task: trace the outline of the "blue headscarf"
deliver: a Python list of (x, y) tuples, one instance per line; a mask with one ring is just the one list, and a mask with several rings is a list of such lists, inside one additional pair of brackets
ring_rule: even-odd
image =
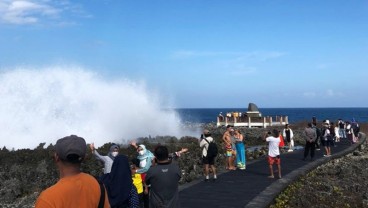
[(112, 167), (111, 172), (106, 175), (102, 180), (106, 188), (108, 194), (109, 200), (111, 207), (119, 206), (123, 204), (128, 203), (130, 191), (133, 185), (132, 181), (131, 172), (128, 159), (125, 155), (119, 155), (115, 157)]

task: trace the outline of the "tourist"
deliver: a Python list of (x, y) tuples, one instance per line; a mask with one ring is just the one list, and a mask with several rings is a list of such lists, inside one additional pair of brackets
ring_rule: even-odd
[(235, 168), (236, 165), (235, 163), (236, 161), (236, 154), (237, 156), (236, 149), (236, 139), (234, 135), (235, 132), (233, 128), (232, 128), (230, 132), (231, 136), (231, 140), (232, 156), (232, 165), (236, 170), (236, 166)]
[(225, 152), (226, 156), (226, 169), (230, 170), (234, 170), (236, 169), (234, 165), (234, 160), (232, 142), (232, 135), (233, 129), (231, 125), (228, 125), (224, 134), (223, 135), (222, 140), (224, 143)]
[(320, 127), (319, 129), (315, 123), (312, 123), (312, 127), (316, 132), (317, 138), (316, 136), (315, 145), (315, 150), (319, 150), (318, 151), (320, 150), (321, 140), (322, 133)]
[(335, 139), (334, 137), (335, 142), (340, 142), (341, 137), (338, 124), (334, 126), (334, 131)]
[(149, 207), (152, 208), (160, 207), (169, 208), (178, 208), (180, 207), (178, 187), (181, 176), (181, 172), (177, 163), (171, 161), (168, 157), (169, 153), (167, 147), (163, 146), (159, 146), (155, 148), (154, 154), (156, 158), (156, 165), (150, 168), (147, 173), (146, 178), (146, 184), (151, 186), (149, 198)]
[(346, 139), (346, 136), (345, 123), (342, 119), (338, 119), (339, 134), (340, 138), (345, 139)]
[(351, 121), (347, 121), (345, 122), (346, 124), (346, 130), (345, 128), (347, 138), (350, 142), (351, 144), (355, 143), (353, 138), (354, 136), (354, 135), (351, 123), (349, 122)]
[(182, 149), (176, 152), (170, 153), (169, 155), (169, 159), (172, 160), (176, 161), (180, 156), (181, 158), (181, 155), (187, 152), (188, 152), (188, 148), (182, 148)]
[(108, 194), (108, 198), (111, 206), (111, 208), (124, 208), (139, 207), (139, 199), (137, 194), (137, 190), (132, 182), (131, 170), (129, 164), (128, 158), (124, 155), (118, 155), (114, 160), (111, 170), (111, 172), (105, 175), (102, 180), (106, 188)]
[(289, 124), (286, 124), (284, 129), (283, 132), (283, 136), (286, 140), (288, 144), (289, 147), (288, 152), (292, 152), (293, 150), (294, 144), (293, 135), (294, 137), (292, 129), (290, 129)]
[(218, 116), (219, 117), (219, 121), (222, 122), (224, 121), (224, 115), (223, 117), (222, 112), (220, 112)]
[(314, 159), (315, 151), (315, 142), (317, 138), (317, 134), (315, 129), (313, 128), (311, 123), (308, 123), (308, 127), (304, 129), (304, 138), (306, 142), (305, 148), (304, 151), (304, 156), (303, 160), (307, 160), (306, 159), (310, 151), (310, 160), (312, 160)]
[(87, 145), (84, 139), (75, 135), (71, 135), (57, 140), (55, 147), (55, 152), (53, 156), (54, 161), (59, 172), (60, 179), (56, 184), (48, 188), (40, 194), (35, 204), (35, 208), (62, 207), (77, 207), (81, 208), (100, 207), (109, 208), (110, 206), (106, 190), (94, 177), (88, 174), (84, 173), (80, 170), (82, 161), (84, 160), (86, 153)]
[[(154, 160), (154, 156), (151, 151), (147, 150), (144, 144), (137, 145), (135, 141), (131, 142), (131, 145), (136, 148), (136, 150), (138, 153), (137, 160), (138, 158), (140, 162), (139, 167), (140, 168), (136, 170), (137, 173), (142, 174), (142, 175), (145, 180), (146, 172), (153, 166)], [(149, 207), (149, 198), (148, 194), (149, 190), (149, 187), (146, 187), (148, 191), (144, 193), (144, 207), (147, 208)]]
[(321, 142), (322, 142), (322, 146), (324, 146), (326, 154), (325, 152), (324, 157), (328, 157), (331, 156), (331, 147), (333, 143), (333, 139), (330, 133), (330, 125), (329, 120), (325, 120), (323, 123), (322, 131)]
[(329, 128), (330, 132), (330, 137), (333, 139), (331, 140), (332, 142), (331, 146), (336, 147), (336, 140), (335, 127), (334, 122), (330, 122)]
[(234, 136), (236, 140), (236, 154), (237, 152), (236, 160), (237, 168), (242, 169), (240, 170), (245, 170), (246, 168), (246, 152), (244, 142), (244, 138), (240, 131), (239, 130), (235, 130), (234, 132)]
[[(285, 142), (283, 137), (281, 131), (279, 131), (279, 135), (280, 141), (279, 147), (282, 148), (285, 146)], [(269, 135), (271, 135), (271, 132), (269, 132)]]
[(144, 206), (144, 179), (142, 176), (142, 174), (137, 173), (136, 170), (138, 170), (140, 161), (136, 158), (134, 158), (130, 161), (132, 162), (131, 168), (132, 180), (135, 187), (136, 188), (139, 200), (139, 208), (143, 208)]
[(354, 143), (358, 142), (359, 138), (360, 127), (357, 121), (353, 118), (352, 120), (351, 127), (353, 131), (353, 141)]
[(140, 165), (138, 171), (137, 169), (137, 173), (146, 173), (148, 170), (152, 165), (154, 158), (154, 156), (151, 151), (147, 150), (144, 144), (137, 145), (135, 142), (131, 142), (131, 145), (136, 148), (137, 153), (138, 151), (138, 155), (137, 157), (140, 161)]
[(119, 146), (115, 144), (112, 144), (109, 149), (109, 152), (107, 156), (103, 156), (99, 154), (95, 148), (94, 143), (91, 143), (90, 145), (90, 149), (91, 149), (93, 154), (95, 155), (97, 159), (103, 162), (104, 166), (103, 170), (104, 174), (110, 173), (111, 169), (114, 159), (119, 153)]
[(267, 158), (269, 166), (270, 174), (269, 178), (274, 178), (273, 164), (276, 164), (278, 168), (278, 177), (281, 178), (281, 163), (279, 147), (280, 140), (279, 136), (279, 132), (277, 129), (273, 129), (271, 137), (268, 133), (269, 132), (265, 132), (264, 137), (265, 141), (269, 142), (268, 149), (268, 158)]
[(205, 181), (208, 182), (209, 180), (209, 170), (210, 168), (213, 174), (213, 180), (214, 182), (217, 178), (216, 169), (214, 164), (215, 158), (216, 157), (211, 157), (207, 156), (209, 145), (210, 142), (214, 142), (214, 140), (211, 136), (210, 132), (208, 130), (204, 130), (203, 133), (204, 138), (200, 140), (200, 144), (199, 144), (202, 149), (202, 162), (204, 165), (205, 177)]
[(317, 126), (317, 119), (314, 115), (312, 118), (312, 124), (313, 126)]

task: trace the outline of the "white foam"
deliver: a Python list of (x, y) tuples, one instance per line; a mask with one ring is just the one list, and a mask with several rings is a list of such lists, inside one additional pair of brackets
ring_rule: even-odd
[(33, 148), (42, 142), (55, 144), (57, 139), (72, 134), (84, 137), (88, 143), (95, 142), (95, 146), (100, 146), (107, 142), (113, 142), (124, 143), (124, 141), (143, 136), (149, 136), (166, 135), (179, 136), (183, 135), (180, 129), (180, 119), (174, 111), (161, 110), (166, 100), (157, 93), (148, 90), (143, 82), (137, 82), (124, 79), (109, 79), (89, 70), (74, 66), (62, 67), (54, 67), (36, 68), (24, 67), (8, 70), (0, 74), (0, 147), (15, 148)]

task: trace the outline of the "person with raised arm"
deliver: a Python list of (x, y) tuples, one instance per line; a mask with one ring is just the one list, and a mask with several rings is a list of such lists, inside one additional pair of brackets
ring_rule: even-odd
[(94, 143), (90, 143), (90, 148), (93, 154), (95, 155), (97, 159), (103, 162), (104, 166), (103, 170), (104, 174), (110, 173), (112, 168), (113, 162), (115, 158), (119, 153), (119, 146), (115, 144), (112, 144), (109, 149), (109, 153), (105, 156), (99, 154), (97, 150), (95, 148)]

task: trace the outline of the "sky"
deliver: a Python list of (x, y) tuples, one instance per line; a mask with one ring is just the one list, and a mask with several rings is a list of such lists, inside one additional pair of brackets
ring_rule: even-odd
[(96, 73), (108, 80), (119, 78), (145, 83), (148, 89), (153, 89), (174, 108), (208, 108), (239, 107), (246, 108), (251, 101), (261, 108), (274, 107), (368, 107), (367, 80), (368, 74), (368, 2), (361, 0), (352, 1), (334, 0), (312, 0), (308, 1), (278, 0), (271, 1), (257, 0), (180, 0), (165, 1), (109, 0), (84, 1), (78, 0), (0, 0), (0, 74), (21, 68), (43, 69), (58, 66), (72, 66)]

